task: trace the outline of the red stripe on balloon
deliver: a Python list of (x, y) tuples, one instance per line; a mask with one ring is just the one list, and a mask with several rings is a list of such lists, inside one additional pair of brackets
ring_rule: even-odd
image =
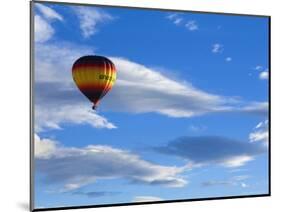
[[(97, 89), (104, 90), (104, 87), (106, 86), (102, 85), (96, 85), (82, 84), (78, 84), (79, 87), (82, 91), (82, 89), (85, 90)], [(109, 86), (107, 86), (111, 88), (113, 86), (111, 85)]]

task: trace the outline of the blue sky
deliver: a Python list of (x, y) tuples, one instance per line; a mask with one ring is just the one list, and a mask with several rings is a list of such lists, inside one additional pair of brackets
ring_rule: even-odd
[[(185, 199), (225, 196), (235, 196), (268, 193), (268, 102), (268, 18), (257, 17), (238, 16), (131, 9), (104, 7), (87, 7), (45, 3), (35, 3), (35, 165), (35, 207), (51, 207), (108, 204), (125, 202)], [(96, 112), (91, 110), (91, 104), (78, 90), (72, 80), (71, 67), (75, 59), (88, 54), (97, 54), (109, 57), (117, 67), (117, 81), (112, 90), (105, 96)]]

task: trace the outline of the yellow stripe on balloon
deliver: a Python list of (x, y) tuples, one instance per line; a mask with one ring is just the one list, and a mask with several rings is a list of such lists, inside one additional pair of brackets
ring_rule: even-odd
[[(100, 70), (99, 71), (97, 70), (93, 71), (89, 69), (81, 68), (73, 73), (73, 77), (76, 83), (78, 84), (91, 83), (89, 82), (95, 83), (101, 85), (111, 86), (113, 85), (116, 78), (115, 74), (113, 74), (113, 71), (109, 71), (109, 73), (106, 73), (106, 71)], [(107, 76), (110, 79), (106, 79)]]

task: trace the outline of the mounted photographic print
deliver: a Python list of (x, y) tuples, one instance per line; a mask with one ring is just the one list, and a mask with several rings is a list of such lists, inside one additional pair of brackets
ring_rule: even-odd
[(31, 1), (31, 190), (31, 207), (32, 211), (171, 202), (246, 197), (270, 196), (270, 16), (246, 15), (158, 9), (137, 8), (129, 7)]

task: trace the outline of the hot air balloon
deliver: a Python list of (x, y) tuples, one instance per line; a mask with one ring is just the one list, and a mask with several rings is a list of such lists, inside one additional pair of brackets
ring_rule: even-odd
[(92, 109), (95, 110), (99, 102), (107, 93), (111, 89), (114, 84), (116, 80), (116, 71), (115, 66), (112, 61), (107, 58), (102, 56), (92, 55), (87, 55), (89, 56), (84, 56), (80, 58), (75, 61), (72, 67), (72, 73), (73, 79), (75, 83), (79, 89), (93, 104)]

